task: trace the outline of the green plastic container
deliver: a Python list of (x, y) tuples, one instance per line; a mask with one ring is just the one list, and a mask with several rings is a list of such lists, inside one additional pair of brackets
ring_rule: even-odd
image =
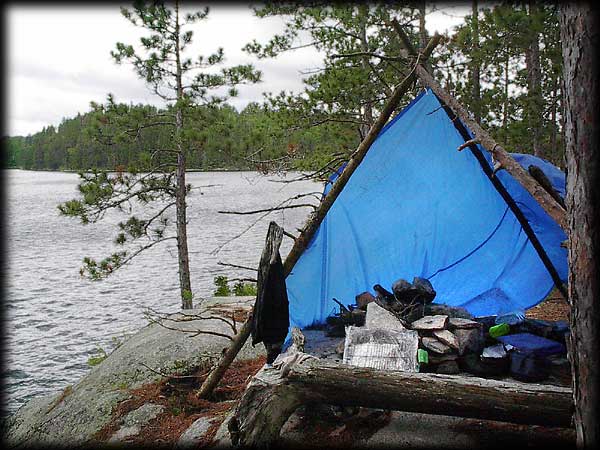
[(510, 326), (505, 323), (501, 323), (503, 324), (496, 325), (489, 328), (489, 335), (493, 338), (495, 338), (508, 334), (510, 330)]
[(428, 364), (428, 353), (426, 350), (422, 349), (418, 349), (417, 356), (419, 364)]

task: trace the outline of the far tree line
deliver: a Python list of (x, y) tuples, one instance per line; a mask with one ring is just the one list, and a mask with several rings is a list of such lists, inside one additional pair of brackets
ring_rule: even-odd
[[(185, 124), (185, 130), (196, 145), (189, 148), (186, 156), (188, 170), (208, 170), (231, 169), (264, 171), (272, 167), (269, 163), (283, 157), (293, 162), (292, 167), (298, 169), (309, 169), (339, 150), (352, 147), (359, 142), (358, 135), (347, 126), (335, 123), (309, 129), (290, 130), (283, 122), (282, 114), (256, 103), (251, 103), (240, 112), (228, 105), (195, 108)], [(35, 170), (70, 170), (77, 171), (94, 169), (116, 171), (146, 171), (152, 168), (151, 153), (154, 148), (167, 147), (171, 139), (171, 130), (166, 127), (155, 127), (140, 130), (139, 137), (134, 140), (124, 140), (111, 145), (95, 132), (103, 119), (93, 111), (72, 118), (64, 119), (58, 127), (49, 126), (31, 136), (6, 138), (7, 156), (5, 160), (7, 167)], [(119, 105), (127, 116), (161, 113), (157, 108), (144, 105)]]
[[(304, 74), (305, 91), (300, 94), (285, 92), (267, 94), (264, 103), (251, 103), (239, 112), (227, 103), (196, 107), (191, 110), (184, 125), (186, 135), (194, 144), (187, 149), (187, 169), (206, 170), (228, 169), (259, 170), (289, 169), (315, 170), (334, 160), (341, 161), (354, 150), (370, 126), (393, 87), (409, 69), (402, 55), (402, 48), (388, 24), (392, 18), (398, 19), (409, 33), (416, 47), (422, 47), (428, 38), (425, 26), (430, 9), (390, 4), (366, 6), (348, 5), (301, 7), (268, 3), (255, 11), (258, 17), (280, 16), (286, 23), (285, 32), (266, 43), (250, 42), (244, 50), (259, 58), (268, 58), (303, 46), (302, 36), (324, 54), (323, 68)], [(557, 4), (506, 5), (484, 8), (475, 1), (472, 8), (479, 13), (465, 16), (464, 21), (434, 54), (430, 64), (443, 86), (470, 109), (474, 117), (511, 151), (537, 154), (564, 168), (562, 59)], [(107, 144), (97, 134), (103, 116), (95, 108), (28, 136), (5, 137), (5, 166), (36, 170), (148, 170), (151, 166), (151, 149), (167, 145), (172, 137), (168, 126), (140, 130), (137, 139)], [(118, 104), (121, 114), (135, 122), (135, 117), (164, 112), (150, 106)]]

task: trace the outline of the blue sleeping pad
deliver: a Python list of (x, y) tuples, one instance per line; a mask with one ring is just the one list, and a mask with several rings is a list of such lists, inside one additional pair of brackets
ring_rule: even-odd
[(516, 348), (519, 352), (532, 354), (540, 357), (567, 352), (565, 346), (558, 342), (528, 333), (518, 333), (516, 334), (505, 335), (497, 338), (496, 339), (506, 345), (510, 345)]

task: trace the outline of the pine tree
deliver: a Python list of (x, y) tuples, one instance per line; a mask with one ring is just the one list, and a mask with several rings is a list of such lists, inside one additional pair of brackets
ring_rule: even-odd
[[(136, 50), (133, 46), (118, 42), (111, 55), (118, 64), (130, 63), (139, 77), (168, 105), (164, 112), (151, 107), (135, 107), (116, 103), (110, 93), (106, 105), (92, 104), (96, 138), (118, 153), (138, 144), (145, 130), (157, 129), (169, 138), (159, 140), (161, 147), (148, 149), (150, 170), (143, 173), (133, 169), (126, 173), (123, 167), (115, 167), (115, 172), (101, 171), (82, 173), (79, 188), (82, 197), (59, 205), (62, 214), (80, 218), (83, 223), (99, 221), (110, 208), (133, 213), (133, 203), (143, 206), (144, 218), (131, 214), (127, 221), (119, 224), (120, 230), (115, 243), (124, 247), (126, 243), (143, 239), (144, 243), (133, 250), (129, 248), (116, 252), (99, 262), (91, 258), (85, 257), (82, 272), (93, 279), (105, 278), (141, 252), (163, 242), (173, 239), (177, 242), (180, 293), (184, 310), (192, 307), (192, 295), (187, 238), (186, 197), (192, 188), (186, 181), (186, 157), (193, 149), (196, 133), (185, 128), (185, 120), (197, 105), (219, 105), (229, 97), (237, 94), (236, 84), (260, 82), (260, 73), (250, 65), (239, 65), (214, 71), (225, 61), (222, 47), (209, 57), (199, 56), (194, 60), (186, 56), (194, 34), (188, 27), (208, 17), (209, 9), (183, 15), (177, 0), (172, 8), (158, 1), (148, 3), (136, 2), (132, 9), (121, 8), (122, 15), (133, 24), (150, 33), (141, 39), (141, 47)], [(175, 206), (175, 235), (167, 233), (172, 221), (167, 213)], [(225, 86), (229, 87), (227, 94), (211, 94)]]
[(295, 125), (307, 127), (334, 122), (351, 124), (362, 138), (373, 123), (380, 109), (398, 81), (404, 78), (409, 70), (404, 59), (398, 56), (401, 48), (394, 31), (388, 24), (393, 17), (409, 29), (411, 37), (418, 43), (416, 28), (422, 15), (416, 7), (394, 5), (366, 4), (331, 4), (291, 2), (287, 3), (268, 2), (254, 9), (258, 17), (281, 17), (285, 22), (284, 32), (274, 35), (267, 43), (260, 43), (254, 40), (243, 49), (261, 58), (274, 57), (282, 53), (310, 46), (324, 53), (323, 67), (306, 74), (304, 92), (297, 94), (282, 92), (267, 97), (274, 107), (294, 111)]

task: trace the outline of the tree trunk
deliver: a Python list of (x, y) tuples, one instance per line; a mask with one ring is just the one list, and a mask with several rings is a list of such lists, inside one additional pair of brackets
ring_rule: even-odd
[(478, 4), (477, 0), (473, 0), (472, 7), (472, 44), (471, 67), (472, 91), (472, 110), (475, 121), (479, 124), (481, 124), (481, 104), (480, 81), (480, 65), (479, 44), (478, 9)]
[(502, 381), (471, 377), (378, 370), (369, 368), (362, 368), (325, 361), (302, 353), (294, 353), (279, 362), (278, 368), (264, 368), (253, 378), (239, 402), (229, 423), (229, 427), (234, 445), (251, 446), (264, 446), (275, 441), (289, 416), (301, 405), (313, 402), (344, 406), (354, 406), (504, 421), (508, 422), (559, 427), (569, 427), (571, 420), (572, 396), (569, 388), (512, 381)]
[[(366, 53), (369, 52), (369, 48), (367, 38), (367, 31), (368, 9), (368, 5), (359, 5), (360, 35), (359, 33), (360, 41), (360, 45), (361, 51)], [(373, 114), (373, 105), (371, 100), (364, 105), (363, 121), (366, 123), (360, 126), (360, 136), (361, 140), (365, 138), (369, 130), (373, 125), (374, 121)], [(369, 57), (364, 55), (361, 59), (361, 64), (364, 71), (368, 73), (370, 69)]]
[(550, 146), (551, 160), (555, 165), (560, 166), (562, 161), (558, 157), (557, 134), (557, 104), (558, 100), (557, 85), (557, 80), (555, 79), (553, 83), (552, 96), (551, 116), (550, 120), (551, 124), (550, 137)]
[[(182, 105), (176, 104), (176, 134), (177, 158), (176, 181), (176, 219), (177, 235), (178, 257), (178, 264), (180, 287), (180, 293), (182, 301), (182, 309), (190, 309), (193, 307), (189, 265), (189, 258), (187, 240), (187, 233), (186, 200), (187, 190), (185, 177), (186, 175), (186, 161), (185, 150), (182, 145), (183, 121), (183, 116)], [(179, 35), (180, 31), (179, 20), (179, 3), (175, 2), (176, 26), (175, 30), (176, 36), (175, 52), (176, 64), (177, 102), (181, 101), (183, 97), (182, 72), (180, 56), (180, 46)]]
[(569, 354), (572, 366), (577, 444), (579, 448), (594, 448), (600, 441), (600, 357), (600, 286), (598, 282), (600, 262), (600, 138), (599, 133), (600, 113), (598, 81), (600, 74), (598, 62), (595, 57), (599, 43), (599, 12), (588, 3), (565, 3), (561, 8), (560, 19), (564, 74), (565, 133), (567, 166), (567, 204), (569, 232), (569, 297), (571, 308), (570, 322), (572, 350)]
[(527, 115), (529, 119), (529, 125), (532, 141), (534, 155), (540, 157), (545, 157), (544, 152), (542, 147), (541, 138), (543, 122), (543, 103), (541, 87), (541, 76), (539, 46), (539, 34), (535, 22), (537, 21), (538, 9), (534, 2), (529, 0), (529, 23), (531, 24), (530, 31), (530, 42), (526, 52), (526, 59), (525, 57), (528, 85), (528, 94)]
[(509, 82), (510, 65), (509, 67), (510, 56), (507, 48), (505, 48), (504, 71), (504, 81), (503, 104), (503, 110), (502, 129), (504, 140), (508, 136), (507, 129), (509, 109)]
[[(419, 1), (419, 48), (421, 52), (426, 48), (428, 41), (428, 34), (426, 28), (426, 0)], [(427, 60), (422, 63), (430, 73), (432, 71), (432, 67), (429, 61)]]

